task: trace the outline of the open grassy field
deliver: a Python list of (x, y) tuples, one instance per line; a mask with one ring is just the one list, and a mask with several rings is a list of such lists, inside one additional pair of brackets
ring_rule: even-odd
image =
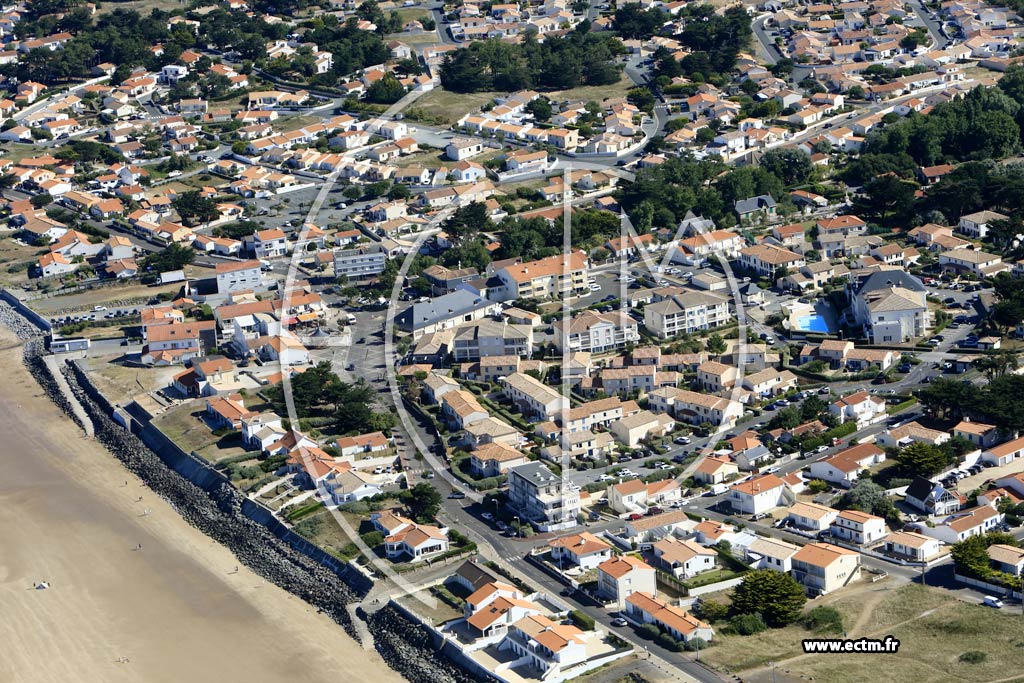
[(144, 304), (161, 293), (176, 294), (181, 288), (181, 283), (151, 286), (134, 283), (115, 283), (111, 285), (34, 300), (31, 307), (45, 315), (59, 311), (83, 311), (90, 310), (96, 305), (122, 301), (122, 305), (139, 305)]
[(40, 156), (47, 153), (52, 153), (52, 151), (43, 149), (31, 144), (5, 142), (0, 147), (0, 158), (11, 161), (16, 163), (25, 158)]
[(436, 31), (425, 31), (413, 33), (402, 32), (386, 35), (385, 41), (395, 40), (400, 41), (412, 47), (421, 47), (440, 44), (441, 41)]
[(410, 7), (391, 10), (387, 10), (389, 15), (392, 11), (397, 13), (403, 23), (416, 20), (420, 21), (431, 18), (431, 13), (426, 9), (418, 7)]
[(114, 357), (89, 358), (90, 375), (104, 394), (114, 403), (126, 403), (135, 395), (167, 386), (174, 374), (182, 370), (177, 367), (155, 368), (130, 367), (112, 362)]
[(464, 115), (471, 112), (478, 111), (480, 107), (494, 99), (500, 93), (492, 92), (484, 92), (463, 94), (450, 92), (439, 87), (428, 92), (417, 100), (411, 109), (424, 114), (445, 124), (450, 125), (454, 123)]
[(543, 93), (554, 102), (566, 100), (601, 101), (608, 98), (625, 97), (628, 90), (634, 86), (633, 82), (624, 74), (617, 83), (600, 86), (583, 86), (566, 90)]
[[(778, 680), (815, 680), (833, 683), (869, 683), (873, 681), (911, 681), (927, 683), (943, 683), (949, 681), (1009, 681), (1024, 668), (1024, 636), (1020, 632), (1020, 614), (961, 602), (943, 591), (912, 584), (888, 591), (882, 584), (862, 584), (854, 592), (811, 603), (831, 605), (841, 612), (848, 638), (884, 638), (889, 634), (900, 641), (899, 653), (846, 655), (830, 654), (803, 655), (800, 640), (815, 636), (800, 625), (796, 625), (751, 636), (721, 636), (713, 647), (702, 653), (702, 658), (720, 669), (742, 673), (745, 681), (771, 681), (769, 662), (775, 661)], [(960, 661), (961, 654), (975, 651), (984, 653), (983, 660), (977, 663)]]
[(188, 4), (182, 0), (115, 0), (102, 3), (102, 8), (97, 10), (98, 13), (111, 12), (117, 9), (130, 10), (134, 10), (147, 17), (153, 9), (158, 9), (166, 11), (172, 11), (176, 9), (187, 7)]
[(195, 451), (211, 462), (216, 462), (225, 458), (241, 455), (246, 452), (241, 446), (240, 433), (236, 432), (219, 437), (214, 434), (202, 416), (204, 404), (197, 401), (189, 401), (173, 408), (158, 416), (154, 422), (169, 438), (187, 452)]
[(28, 264), (36, 261), (39, 255), (48, 251), (44, 248), (31, 245), (7, 236), (0, 240), (0, 283), (9, 284), (24, 283), (28, 278)]

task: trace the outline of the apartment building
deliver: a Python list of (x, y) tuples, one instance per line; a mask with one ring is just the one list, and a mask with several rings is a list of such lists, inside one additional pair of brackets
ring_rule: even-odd
[(624, 311), (613, 311), (606, 314), (591, 310), (587, 310), (569, 320), (567, 327), (564, 320), (559, 320), (554, 323), (554, 343), (559, 353), (566, 350), (599, 353), (624, 348), (627, 344), (639, 342), (640, 338), (638, 322)]
[(252, 260), (250, 261), (234, 261), (223, 263), (218, 263), (216, 267), (216, 277), (217, 291), (220, 295), (247, 289), (257, 289), (262, 287), (263, 281), (259, 261)]
[(511, 508), (518, 512), (523, 519), (529, 521), (542, 532), (566, 530), (575, 527), (580, 510), (580, 497), (579, 488), (570, 482), (563, 482), (562, 478), (551, 471), (546, 464), (534, 461), (520, 466), (511, 468), (508, 473), (508, 501)]
[(588, 261), (585, 251), (575, 250), (568, 255), (557, 255), (529, 262), (509, 264), (496, 270), (495, 275), (503, 286), (503, 300), (512, 300), (522, 298), (553, 298), (587, 290)]
[(526, 374), (517, 372), (504, 378), (500, 382), (505, 395), (523, 415), (547, 420), (551, 420), (569, 408), (569, 401), (555, 389)]
[(712, 293), (692, 291), (679, 293), (647, 305), (644, 310), (644, 324), (647, 329), (661, 339), (669, 339), (679, 335), (721, 326), (727, 323), (730, 315), (727, 297)]
[(746, 269), (754, 272), (761, 277), (772, 279), (780, 269), (796, 270), (807, 263), (802, 256), (786, 249), (771, 244), (762, 244), (743, 248), (740, 252), (740, 263)]
[(377, 276), (384, 271), (385, 265), (389, 257), (386, 249), (379, 244), (374, 243), (369, 245), (337, 250), (334, 253), (334, 268), (336, 277), (345, 276), (351, 280), (361, 280)]
[(648, 396), (650, 409), (654, 411), (667, 413), (682, 421), (695, 425), (706, 423), (729, 428), (734, 427), (738, 418), (742, 416), (742, 404), (722, 397), (685, 390), (674, 387), (662, 387), (650, 392)]
[(458, 326), (455, 330), (452, 350), (453, 358), (458, 362), (472, 361), (495, 356), (505, 356), (528, 357), (532, 351), (533, 341), (533, 330), (531, 326), (511, 324), (505, 321), (497, 321), (485, 318), (471, 323)]

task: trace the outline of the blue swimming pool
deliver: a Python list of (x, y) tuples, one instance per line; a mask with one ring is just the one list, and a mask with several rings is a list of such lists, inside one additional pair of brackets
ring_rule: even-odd
[(819, 314), (812, 314), (807, 316), (802, 316), (797, 318), (798, 325), (798, 329), (802, 331), (811, 332), (830, 333), (828, 323), (825, 317)]

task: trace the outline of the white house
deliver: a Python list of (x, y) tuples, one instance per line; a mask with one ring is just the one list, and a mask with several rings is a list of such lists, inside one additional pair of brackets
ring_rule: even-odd
[(593, 569), (612, 557), (612, 549), (609, 544), (588, 532), (583, 533), (562, 537), (549, 541), (551, 559), (561, 567), (566, 562), (583, 570)]
[(638, 592), (644, 592), (654, 596), (657, 591), (656, 570), (639, 558), (630, 555), (614, 556), (600, 564), (597, 569), (598, 573), (598, 594), (616, 603), (619, 609), (623, 609), (627, 598), (632, 594)]
[(838, 399), (829, 406), (829, 412), (837, 417), (840, 424), (853, 420), (857, 423), (859, 430), (886, 418), (886, 408), (884, 399), (864, 391), (860, 391)]
[(886, 537), (883, 552), (899, 557), (919, 562), (927, 561), (939, 554), (941, 543), (938, 539), (912, 532), (901, 531), (893, 533)]
[(809, 469), (810, 478), (819, 479), (848, 488), (870, 467), (885, 461), (885, 452), (874, 444), (866, 443), (848, 448), (813, 463)]
[(746, 514), (759, 514), (780, 506), (785, 505), (788, 492), (786, 484), (779, 478), (773, 474), (765, 474), (731, 486), (728, 499), (733, 509)]
[(923, 525), (918, 525), (919, 531), (924, 534), (940, 540), (948, 544), (953, 544), (976, 535), (984, 534), (996, 528), (1004, 520), (1004, 515), (994, 508), (987, 505), (982, 505), (965, 512), (950, 517), (941, 524), (930, 527)]
[(830, 532), (833, 537), (858, 545), (870, 544), (883, 538), (886, 534), (885, 522), (883, 518), (856, 510), (843, 510), (830, 525)]
[(652, 549), (655, 565), (659, 566), (672, 574), (677, 578), (685, 579), (715, 568), (717, 556), (717, 552), (690, 540), (680, 540), (672, 536), (668, 536), (654, 543)]

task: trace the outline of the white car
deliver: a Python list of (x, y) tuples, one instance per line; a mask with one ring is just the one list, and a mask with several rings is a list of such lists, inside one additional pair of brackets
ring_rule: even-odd
[(603, 474), (599, 476), (599, 481), (611, 481), (615, 479), (616, 478), (608, 474)]
[(601, 291), (601, 286), (595, 283), (589, 285), (589, 287), (590, 291), (595, 292)]

